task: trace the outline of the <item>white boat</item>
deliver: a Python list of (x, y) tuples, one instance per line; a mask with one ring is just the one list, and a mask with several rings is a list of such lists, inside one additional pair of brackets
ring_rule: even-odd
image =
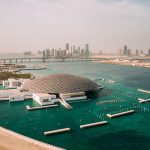
[(150, 94), (150, 91), (141, 89), (136, 89), (141, 92), (148, 93)]
[(150, 99), (146, 99), (138, 98), (139, 102), (142, 103), (150, 102)]
[(112, 80), (107, 80), (107, 82), (114, 83), (116, 83), (116, 81)]

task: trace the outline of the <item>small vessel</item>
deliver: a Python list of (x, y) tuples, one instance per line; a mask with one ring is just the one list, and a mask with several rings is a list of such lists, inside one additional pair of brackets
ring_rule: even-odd
[(116, 83), (116, 81), (112, 80), (106, 80), (111, 83)]
[(150, 94), (150, 91), (141, 89), (136, 89), (141, 92), (148, 93)]
[(150, 102), (150, 99), (146, 99), (138, 98), (139, 102), (142, 103)]

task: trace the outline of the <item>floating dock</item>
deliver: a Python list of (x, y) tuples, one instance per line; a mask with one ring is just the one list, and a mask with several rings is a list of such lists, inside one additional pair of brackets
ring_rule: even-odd
[(31, 107), (27, 105), (26, 108), (28, 110), (33, 110), (42, 109), (51, 108), (59, 106), (55, 104), (55, 105), (42, 106), (35, 107)]
[(9, 101), (9, 97), (0, 97), (0, 101)]
[(68, 132), (70, 131), (70, 128), (65, 128), (61, 129), (49, 131), (44, 132), (44, 135), (49, 135), (61, 133)]
[(136, 89), (141, 92), (148, 93), (150, 94), (150, 91), (145, 90), (141, 89)]
[(115, 114), (108, 114), (106, 115), (110, 118), (119, 117), (125, 115), (130, 114), (135, 112), (135, 110), (130, 110), (128, 111), (127, 111)]
[(146, 99), (138, 98), (139, 102), (142, 103), (150, 102), (150, 99)]
[(107, 121), (101, 121), (103, 122), (90, 123), (91, 124), (80, 125), (81, 130), (83, 128), (88, 128), (96, 126), (99, 126), (107, 124)]

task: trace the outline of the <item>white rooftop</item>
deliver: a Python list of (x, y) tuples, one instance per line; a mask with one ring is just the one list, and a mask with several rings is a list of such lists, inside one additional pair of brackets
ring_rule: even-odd
[(44, 93), (32, 93), (35, 94), (37, 96), (42, 97), (46, 97), (51, 95)]

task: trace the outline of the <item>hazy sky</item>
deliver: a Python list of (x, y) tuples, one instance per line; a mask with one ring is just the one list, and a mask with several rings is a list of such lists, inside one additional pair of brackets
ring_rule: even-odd
[(132, 50), (138, 49), (142, 49), (147, 51), (150, 47), (150, 0), (0, 0), (0, 52), (19, 52), (27, 50), (37, 51), (46, 48), (64, 48), (66, 41), (73, 45), (84, 47), (84, 43), (89, 43), (91, 51), (95, 51), (100, 49), (106, 52), (114, 52), (123, 47), (124, 44), (127, 44)]

